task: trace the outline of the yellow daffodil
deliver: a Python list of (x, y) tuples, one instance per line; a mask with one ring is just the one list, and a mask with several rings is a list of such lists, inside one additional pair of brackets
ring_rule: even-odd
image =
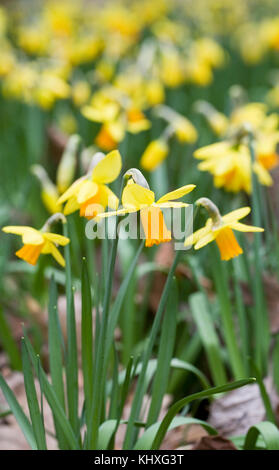
[(166, 227), (162, 211), (161, 209), (168, 208), (176, 208), (187, 207), (188, 204), (175, 201), (192, 191), (195, 187), (195, 185), (187, 185), (166, 194), (160, 198), (155, 203), (155, 195), (153, 191), (129, 180), (123, 191), (122, 198), (122, 208), (116, 211), (99, 214), (100, 218), (118, 215), (123, 215), (134, 212), (140, 211), (140, 215), (145, 237), (147, 247), (170, 241), (171, 239), (171, 233)]
[(215, 240), (218, 246), (222, 260), (228, 260), (237, 256), (243, 253), (242, 249), (239, 245), (233, 231), (234, 230), (242, 232), (262, 232), (263, 228), (250, 226), (238, 221), (249, 214), (251, 209), (248, 207), (244, 207), (233, 211), (223, 216), (221, 216), (218, 209), (213, 202), (206, 198), (202, 198), (197, 201), (197, 205), (201, 205), (207, 209), (210, 215), (204, 227), (196, 231), (185, 240), (185, 246), (189, 246), (194, 245), (194, 248), (197, 250), (205, 246)]
[(140, 163), (141, 167), (148, 171), (153, 171), (164, 161), (167, 156), (169, 149), (167, 144), (163, 139), (158, 139), (149, 143), (144, 152), (141, 158)]
[[(267, 110), (265, 105), (261, 103), (250, 103), (246, 105), (238, 107), (234, 110), (224, 126), (223, 141), (206, 146), (195, 151), (194, 156), (204, 161), (197, 166), (201, 171), (209, 171), (214, 177), (214, 183), (216, 187), (224, 187), (226, 190), (236, 192), (243, 190), (250, 194), (251, 190), (251, 174), (252, 166), (251, 157), (249, 149), (249, 132), (253, 135), (255, 154), (255, 160), (253, 164), (253, 170), (256, 174), (261, 184), (268, 186), (272, 185), (272, 178), (269, 172), (279, 163), (277, 151), (277, 145), (279, 141), (278, 116), (274, 114), (266, 115)], [(207, 114), (209, 113), (208, 109), (206, 109)]]
[(23, 226), (7, 226), (2, 229), (5, 233), (10, 233), (19, 235), (22, 237), (23, 247), (14, 254), (30, 264), (35, 265), (41, 253), (44, 254), (51, 254), (54, 258), (61, 266), (65, 267), (65, 260), (55, 245), (65, 246), (70, 242), (69, 238), (58, 234), (37, 230), (31, 227)]
[(66, 202), (64, 209), (64, 214), (67, 215), (78, 210), (80, 211), (80, 215), (89, 218), (94, 218), (98, 213), (103, 211), (108, 206), (113, 209), (117, 209), (118, 205), (118, 199), (108, 187), (107, 185), (116, 179), (120, 172), (122, 166), (120, 153), (116, 150), (115, 150), (106, 155), (98, 153), (93, 157), (93, 169), (90, 170), (88, 174), (80, 178), (72, 184), (64, 194), (59, 198), (58, 202), (61, 204)]

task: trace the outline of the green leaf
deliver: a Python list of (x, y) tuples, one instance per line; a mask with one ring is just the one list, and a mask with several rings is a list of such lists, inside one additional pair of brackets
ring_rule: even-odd
[(117, 424), (118, 423), (116, 419), (110, 419), (104, 422), (103, 422), (99, 428), (98, 439), (98, 449), (103, 450), (109, 449), (108, 448), (109, 444), (113, 435), (115, 432)]
[(220, 352), (221, 348), (217, 335), (215, 331), (213, 321), (208, 311), (207, 305), (203, 293), (195, 293), (190, 296), (189, 300), (191, 311), (205, 349), (211, 373), (215, 384), (220, 385), (226, 382), (226, 375)]
[(21, 360), (17, 345), (13, 337), (12, 336), (10, 328), (7, 322), (3, 312), (2, 307), (0, 307), (0, 339), (4, 350), (7, 354), (9, 358), (10, 362), (12, 368), (16, 370), (21, 370)]
[(90, 419), (89, 411), (93, 393), (93, 340), (92, 317), (92, 303), (91, 292), (87, 268), (86, 259), (83, 257), (82, 270), (82, 318), (81, 323), (82, 357), (82, 365), (84, 385), (85, 407), (85, 412), (87, 425), (89, 425)]
[[(69, 422), (77, 435), (79, 428), (78, 405), (78, 397), (79, 393), (78, 384), (78, 359), (77, 344), (76, 325), (75, 312), (74, 295), (72, 283), (70, 248), (69, 244), (64, 247), (66, 265), (65, 269), (66, 283), (66, 298), (67, 320), (67, 339), (66, 362), (66, 379), (67, 399)], [(68, 224), (67, 222), (63, 224), (63, 234), (67, 237), (69, 236), (68, 229)]]
[(39, 450), (47, 450), (46, 443), (45, 432), (43, 420), (40, 410), (36, 392), (32, 370), (27, 349), (23, 337), (22, 342), (22, 358), (24, 379), (25, 389), (29, 410), (32, 425), (36, 441), (37, 441), (37, 446)]
[[(49, 298), (49, 306), (48, 310), (49, 326), (48, 332), (49, 352), (50, 374), (53, 388), (63, 410), (65, 410), (64, 384), (63, 377), (62, 339), (62, 334), (57, 311), (57, 289), (53, 276), (50, 281)], [(60, 448), (66, 448), (66, 444), (63, 437), (63, 429), (61, 429), (54, 418), (54, 423)]]
[(251, 366), (252, 372), (255, 376), (257, 380), (257, 383), (259, 387), (263, 403), (265, 408), (266, 414), (267, 419), (275, 424), (276, 424), (276, 418), (273, 411), (270, 399), (267, 392), (259, 369), (255, 363), (251, 359)]
[(255, 449), (258, 437), (261, 436), (263, 439), (268, 450), (279, 450), (279, 431), (277, 427), (273, 423), (269, 422), (262, 422), (255, 425), (250, 428), (246, 435), (244, 446), (244, 450), (251, 450)]
[(193, 401), (203, 399), (219, 393), (224, 393), (249, 384), (255, 382), (256, 378), (252, 378), (248, 379), (244, 379), (230, 383), (225, 385), (212, 388), (190, 395), (180, 400), (172, 405), (162, 421), (152, 444), (151, 449), (159, 449), (165, 435), (173, 419), (180, 410)]
[(141, 409), (145, 388), (145, 376), (149, 361), (151, 357), (153, 349), (161, 324), (162, 316), (164, 312), (168, 298), (176, 267), (178, 263), (181, 252), (177, 251), (171, 267), (168, 274), (158, 308), (148, 340), (148, 342), (143, 355), (142, 368), (137, 384), (133, 402), (131, 409), (130, 416), (126, 431), (124, 442), (124, 449), (129, 449), (132, 447), (134, 439), (137, 433), (134, 429), (134, 422), (137, 421)]
[(16, 419), (16, 420), (24, 435), (31, 448), (34, 450), (38, 449), (36, 441), (32, 427), (27, 417), (23, 411), (16, 398), (14, 394), (0, 373), (0, 386), (2, 390), (3, 394), (6, 399), (11, 410)]
[(199, 379), (204, 389), (210, 388), (210, 384), (208, 380), (203, 372), (201, 372), (198, 368), (187, 362), (180, 359), (174, 358), (171, 361), (171, 366), (172, 368), (181, 369), (186, 371), (191, 372)]
[(47, 379), (46, 375), (42, 369), (41, 365), (39, 365), (41, 377), (42, 386), (44, 394), (48, 402), (54, 416), (59, 426), (63, 431), (64, 436), (70, 449), (74, 450), (79, 449), (79, 446), (76, 437), (63, 409), (59, 400), (53, 388)]
[[(155, 437), (159, 429), (161, 422), (157, 422), (148, 428), (146, 430), (138, 440), (133, 450), (150, 450)], [(201, 420), (189, 417), (184, 417), (180, 416), (174, 418), (168, 427), (167, 432), (179, 426), (186, 425), (194, 424), (198, 424), (204, 428), (208, 433), (212, 435), (217, 434), (217, 431), (211, 426), (207, 423)]]
[(71, 425), (77, 435), (79, 429), (78, 406), (79, 387), (78, 382), (78, 361), (77, 342), (76, 331), (75, 314), (74, 297), (72, 292), (70, 308), (69, 309), (69, 314), (67, 318), (67, 326), (68, 338), (67, 345), (66, 368), (67, 397), (69, 421)]
[(55, 282), (52, 277), (50, 284), (49, 297), (49, 317), (49, 329), (48, 333), (49, 351), (50, 371), (51, 379), (53, 387), (63, 409), (65, 409), (64, 389), (63, 376), (62, 342), (61, 339), (62, 335), (57, 310), (57, 290)]
[(163, 321), (162, 330), (159, 347), (157, 366), (152, 389), (152, 396), (147, 421), (147, 427), (151, 426), (157, 420), (161, 407), (164, 395), (166, 391), (169, 379), (170, 366), (174, 348), (176, 332), (176, 320), (178, 308), (178, 296), (177, 287), (174, 281), (173, 282)]

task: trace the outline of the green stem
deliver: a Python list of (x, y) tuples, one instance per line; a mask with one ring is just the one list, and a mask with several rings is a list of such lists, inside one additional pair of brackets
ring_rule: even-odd
[[(254, 306), (255, 312), (255, 361), (261, 373), (263, 373), (267, 363), (268, 348), (269, 342), (269, 329), (265, 299), (262, 280), (262, 262), (260, 254), (262, 235), (259, 233), (254, 233), (254, 260), (255, 266), (253, 280)], [(251, 157), (251, 164), (252, 168), (251, 172), (252, 186), (252, 221), (254, 226), (261, 226), (260, 204), (259, 195), (259, 187), (257, 178), (255, 173), (253, 170), (253, 165), (256, 159), (253, 141), (253, 137), (250, 135), (249, 145), (249, 149)]]
[[(105, 396), (105, 384), (106, 370), (103, 366), (105, 362), (105, 356), (106, 334), (108, 324), (109, 310), (112, 288), (113, 278), (118, 244), (117, 217), (115, 231), (115, 236), (112, 243), (107, 280), (105, 287), (105, 291), (102, 315), (100, 329), (100, 336), (98, 342), (98, 348), (97, 352), (95, 374), (93, 380), (93, 394), (92, 407), (90, 413), (91, 417), (90, 421), (91, 425), (88, 430), (88, 441), (89, 449), (97, 449), (98, 431), (100, 423), (102, 406), (102, 402)], [(120, 200), (123, 191), (124, 181), (122, 180), (120, 195)]]
[(144, 391), (144, 385), (145, 377), (148, 365), (156, 339), (161, 325), (162, 316), (166, 305), (172, 281), (175, 271), (181, 255), (181, 251), (177, 251), (168, 275), (160, 301), (159, 305), (151, 331), (145, 352), (143, 356), (141, 372), (138, 378), (137, 386), (135, 392), (128, 423), (124, 442), (123, 449), (127, 450), (132, 448), (134, 436), (134, 424), (138, 417), (140, 412)]
[(220, 304), (220, 313), (223, 325), (225, 342), (228, 349), (228, 353), (233, 373), (236, 379), (242, 378), (246, 376), (235, 333), (235, 329), (229, 294), (229, 289), (226, 270), (224, 265), (223, 265), (216, 247), (212, 245), (212, 267), (214, 280), (217, 291), (219, 304)]

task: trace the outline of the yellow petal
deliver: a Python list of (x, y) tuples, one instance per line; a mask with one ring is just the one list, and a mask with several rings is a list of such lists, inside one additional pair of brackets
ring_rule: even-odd
[(263, 232), (264, 230), (264, 229), (260, 227), (250, 226), (242, 223), (236, 222), (232, 224), (230, 224), (230, 227), (234, 230), (240, 231), (243, 232)]
[(189, 205), (190, 204), (180, 202), (172, 201), (168, 201), (170, 202), (156, 203), (155, 204), (155, 205), (163, 209), (166, 208), (177, 208), (188, 207)]
[(124, 188), (122, 198), (122, 203), (125, 208), (133, 208), (138, 210), (145, 206), (150, 205), (154, 203), (155, 197), (154, 192), (135, 183), (129, 184)]
[(157, 202), (159, 205), (159, 203), (168, 202), (168, 201), (178, 199), (182, 197), (192, 191), (196, 186), (192, 184), (188, 185), (186, 185), (173, 191), (166, 194), (160, 198)]
[(269, 173), (260, 163), (256, 162), (255, 161), (253, 168), (254, 171), (257, 175), (260, 183), (266, 186), (271, 186), (273, 183), (273, 181)]
[(31, 227), (25, 226), (7, 226), (2, 229), (5, 233), (10, 233), (20, 235), (22, 236), (22, 240), (24, 244), (35, 245), (39, 245), (45, 242), (43, 236), (40, 231), (37, 230)]
[(212, 225), (212, 220), (210, 219), (207, 220), (206, 226), (201, 228), (186, 238), (184, 244), (186, 246), (190, 246), (197, 243), (198, 241), (206, 235), (208, 234), (211, 229)]
[(98, 215), (96, 218), (96, 220), (108, 217), (116, 216), (120, 216), (125, 215), (132, 212), (136, 212), (136, 210), (129, 209), (123, 208), (115, 211), (110, 211), (99, 214)]
[(80, 188), (84, 182), (85, 178), (86, 177), (82, 177), (77, 180), (69, 187), (66, 192), (62, 194), (58, 200), (58, 204), (63, 203), (71, 197), (77, 194)]
[(64, 215), (68, 215), (76, 211), (80, 208), (80, 206), (77, 201), (76, 197), (71, 197), (67, 202), (64, 208)]
[(107, 206), (111, 209), (115, 210), (117, 209), (119, 205), (119, 201), (118, 197), (114, 194), (112, 190), (106, 186), (103, 186), (102, 190), (106, 192), (107, 200)]
[(84, 181), (79, 190), (77, 196), (77, 201), (80, 205), (81, 204), (95, 195), (98, 191), (98, 185), (91, 181), (87, 180), (85, 181)]
[(205, 246), (211, 242), (215, 239), (215, 235), (211, 230), (210, 232), (201, 238), (200, 239), (195, 245), (195, 250), (197, 250)]
[(43, 235), (46, 239), (52, 242), (63, 246), (67, 245), (70, 241), (71, 240), (67, 237), (63, 236), (59, 234), (44, 232)]
[(149, 143), (142, 156), (140, 161), (140, 165), (147, 171), (152, 171), (159, 166), (162, 162), (167, 156), (168, 152), (168, 146), (166, 142), (160, 139), (158, 139)]
[(102, 184), (107, 184), (113, 181), (118, 177), (121, 170), (122, 164), (121, 158), (120, 154), (118, 150), (114, 150), (109, 153), (97, 164), (93, 170), (92, 175), (92, 179), (96, 182)]
[(247, 207), (240, 208), (233, 211), (223, 216), (222, 217), (223, 222), (227, 224), (233, 223), (240, 219), (244, 218), (245, 217), (250, 213), (251, 209), (251, 208), (247, 206)]
[(47, 254), (51, 254), (58, 263), (63, 267), (65, 266), (65, 261), (63, 257), (59, 251), (52, 242), (47, 242), (43, 248), (42, 251), (42, 253)]

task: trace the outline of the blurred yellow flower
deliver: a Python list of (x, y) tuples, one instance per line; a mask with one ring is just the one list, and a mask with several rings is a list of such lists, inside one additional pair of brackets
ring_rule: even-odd
[(222, 260), (226, 260), (227, 261), (243, 253), (242, 249), (239, 245), (233, 231), (234, 230), (242, 232), (261, 232), (265, 229), (258, 227), (249, 226), (239, 222), (239, 220), (247, 216), (250, 212), (250, 207), (244, 207), (233, 211), (223, 216), (221, 216), (217, 206), (213, 202), (206, 198), (201, 198), (196, 203), (203, 206), (208, 210), (210, 216), (207, 221), (204, 227), (198, 230), (185, 239), (185, 246), (189, 246), (194, 245), (195, 251), (205, 246), (215, 240), (218, 246)]
[(144, 152), (141, 158), (140, 163), (141, 167), (148, 171), (153, 171), (164, 161), (167, 156), (169, 149), (167, 144), (163, 139), (158, 139), (149, 143)]
[(109, 189), (107, 185), (116, 179), (120, 173), (122, 164), (120, 153), (116, 150), (115, 150), (106, 155), (98, 153), (93, 157), (93, 169), (90, 170), (88, 174), (80, 178), (73, 183), (59, 199), (58, 202), (61, 204), (66, 202), (64, 209), (64, 214), (67, 215), (78, 210), (80, 211), (80, 215), (90, 219), (96, 217), (97, 214), (102, 211), (108, 206), (113, 209), (118, 208), (118, 199), (113, 192)]
[(65, 266), (65, 260), (57, 248), (56, 245), (66, 246), (70, 241), (68, 237), (56, 234), (37, 230), (31, 227), (23, 226), (7, 226), (1, 229), (6, 233), (10, 233), (19, 235), (22, 237), (23, 247), (14, 254), (30, 264), (35, 265), (41, 253), (44, 254), (51, 254), (58, 263), (63, 267)]

